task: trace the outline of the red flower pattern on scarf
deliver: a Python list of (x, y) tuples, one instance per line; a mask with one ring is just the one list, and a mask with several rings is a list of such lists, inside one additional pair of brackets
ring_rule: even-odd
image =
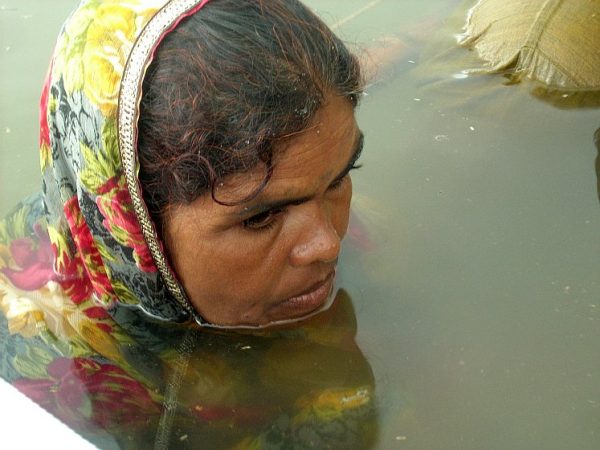
[(70, 358), (59, 357), (49, 364), (47, 371), (49, 379), (17, 379), (13, 384), (17, 389), (64, 422), (77, 429), (86, 429), (86, 424), (91, 423), (105, 429), (127, 425), (147, 423), (148, 418), (161, 412), (158, 405), (154, 402), (145, 386), (131, 377), (122, 369), (110, 363), (102, 363), (88, 358)]
[(101, 256), (82, 214), (76, 196), (72, 196), (63, 207), (77, 250), (76, 255), (72, 258), (66, 258), (62, 273), (65, 277), (58, 281), (74, 302), (78, 304), (88, 299), (93, 290), (101, 300), (115, 297)]
[(49, 97), (50, 86), (51, 82), (51, 65), (47, 73), (41, 95), (39, 108), (40, 130), (39, 143), (41, 147), (50, 148), (50, 133), (48, 121), (47, 116)]
[(48, 234), (44, 232), (39, 225), (35, 225), (34, 229), (38, 239), (27, 238), (20, 238), (13, 240), (10, 244), (10, 250), (13, 260), (18, 267), (18, 269), (6, 267), (0, 270), (10, 281), (15, 287), (27, 291), (33, 291), (39, 289), (45, 285), (50, 281), (56, 279), (56, 275), (53, 268), (54, 256)]
[(123, 183), (121, 176), (118, 175), (111, 178), (102, 186), (98, 190), (97, 204), (104, 218), (103, 224), (113, 235), (121, 243), (133, 249), (135, 259), (139, 268), (145, 272), (156, 272), (157, 270), (148, 247), (144, 238), (132, 205), (132, 201), (129, 193)]

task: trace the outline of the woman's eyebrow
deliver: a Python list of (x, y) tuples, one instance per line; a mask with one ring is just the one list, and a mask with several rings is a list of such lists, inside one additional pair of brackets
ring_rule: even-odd
[[(249, 217), (266, 211), (280, 209), (290, 205), (298, 205), (306, 202), (312, 199), (314, 195), (270, 201), (257, 203), (257, 204), (245, 207), (240, 210), (233, 213), (233, 215), (239, 218), (244, 217)], [(332, 183), (340, 180), (346, 176), (355, 165), (361, 154), (364, 146), (364, 135), (362, 131), (360, 131), (354, 150), (346, 166), (335, 178)]]

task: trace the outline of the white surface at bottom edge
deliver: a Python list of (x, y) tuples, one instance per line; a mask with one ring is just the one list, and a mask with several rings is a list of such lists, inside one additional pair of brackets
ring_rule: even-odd
[(36, 448), (70, 450), (99, 450), (90, 443), (6, 382), (0, 378), (0, 422), (2, 426), (2, 432), (0, 436), (0, 449), (32, 449)]

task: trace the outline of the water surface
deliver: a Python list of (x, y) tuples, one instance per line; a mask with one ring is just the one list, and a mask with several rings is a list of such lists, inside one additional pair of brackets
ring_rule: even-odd
[[(456, 22), (444, 18), (467, 13), (463, 6), (447, 0), (425, 2), (385, 0), (379, 2), (316, 0), (308, 2), (348, 40), (367, 48), (382, 36), (394, 34), (407, 43), (395, 66), (369, 88), (358, 117), (367, 139), (363, 159), (364, 167), (354, 175), (356, 216), (368, 232), (345, 248), (341, 264), (341, 282), (353, 305), (357, 323), (357, 378), (373, 379), (377, 397), (376, 436), (368, 446), (379, 449), (561, 450), (567, 448), (589, 450), (600, 448), (600, 281), (600, 219), (595, 162), (598, 153), (592, 137), (600, 124), (599, 109), (560, 109), (531, 95), (529, 85), (503, 86), (501, 76), (483, 76), (458, 79), (456, 64), (431, 64), (431, 56), (453, 46)], [(74, 2), (62, 0), (40, 4), (32, 0), (0, 0), (0, 164), (1, 190), (0, 211), (5, 212), (16, 200), (38, 188), (37, 137), (37, 99), (55, 34)], [(339, 367), (327, 369), (333, 384), (340, 379), (348, 359), (313, 351), (308, 359), (325, 371), (329, 360), (339, 360)], [(290, 393), (280, 392), (268, 398), (285, 398)]]

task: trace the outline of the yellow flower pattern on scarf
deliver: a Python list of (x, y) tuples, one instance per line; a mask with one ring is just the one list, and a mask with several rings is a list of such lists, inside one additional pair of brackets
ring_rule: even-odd
[[(90, 101), (100, 109), (106, 117), (114, 116), (117, 105), (120, 83), (124, 67), (136, 37), (147, 22), (164, 2), (160, 0), (146, 1), (138, 0), (120, 1), (116, 0), (102, 1), (94, 0), (76, 11), (69, 21), (57, 45), (53, 77), (58, 79), (62, 74), (67, 94), (82, 89)], [(111, 34), (105, 31), (111, 29)]]

